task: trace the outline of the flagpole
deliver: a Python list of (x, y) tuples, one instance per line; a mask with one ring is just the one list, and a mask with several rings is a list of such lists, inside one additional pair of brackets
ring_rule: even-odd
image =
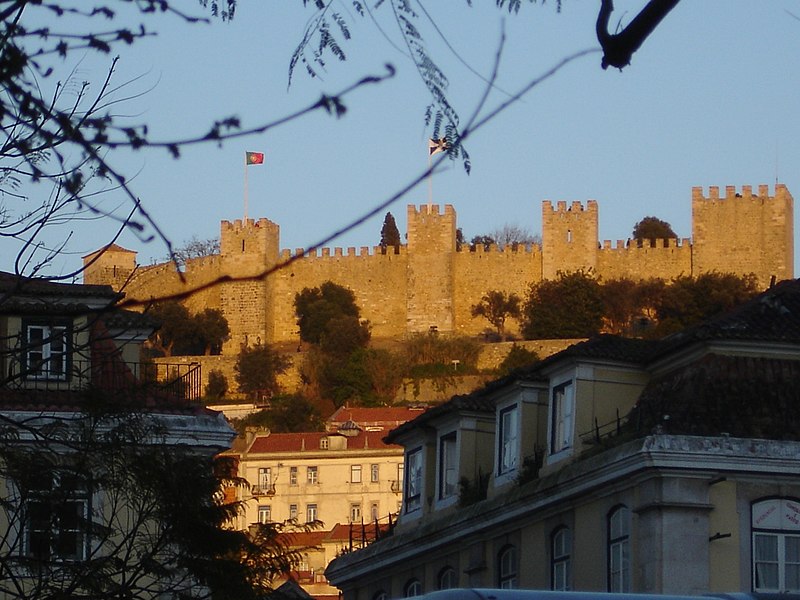
[(246, 222), (248, 217), (248, 168), (247, 170), (248, 164), (247, 153), (245, 153), (244, 170), (244, 222)]
[(429, 150), (428, 165), (428, 200), (427, 211), (430, 215), (432, 208), (432, 173), (431, 169), (432, 161), (432, 155)]

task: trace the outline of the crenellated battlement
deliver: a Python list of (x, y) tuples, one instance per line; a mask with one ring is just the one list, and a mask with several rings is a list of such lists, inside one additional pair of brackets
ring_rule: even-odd
[(696, 186), (692, 188), (692, 201), (699, 201), (732, 200), (750, 200), (755, 198), (761, 200), (769, 199), (774, 200), (785, 200), (791, 197), (785, 184), (775, 184), (774, 195), (770, 197), (768, 184), (761, 184), (757, 186), (757, 194), (753, 195), (753, 187), (750, 185), (742, 185), (741, 191), (737, 191), (736, 186), (730, 185), (725, 186), (725, 195), (720, 197), (720, 186), (709, 186), (708, 191), (708, 196), (703, 195), (703, 186)]
[(395, 259), (399, 256), (405, 256), (407, 252), (406, 246), (399, 246), (396, 252), (394, 247), (388, 247), (384, 253), (382, 246), (373, 246), (349, 247), (345, 248), (339, 247), (330, 248), (328, 247), (317, 249), (311, 252), (306, 252), (305, 248), (285, 249), (280, 250), (280, 260), (287, 260), (296, 257), (301, 257), (302, 260), (322, 260), (330, 258), (361, 258), (374, 257), (379, 260)]
[(612, 240), (603, 240), (599, 250), (626, 251), (636, 251), (647, 250), (649, 251), (661, 249), (671, 249), (687, 247), (691, 247), (691, 238), (685, 238), (680, 239), (676, 238), (655, 239), (653, 244), (647, 239), (641, 246), (634, 240), (630, 238), (626, 240), (616, 240), (612, 247)]
[(589, 213), (597, 213), (598, 211), (597, 200), (588, 200), (585, 205), (579, 201), (572, 201), (569, 207), (567, 207), (567, 202), (562, 200), (557, 201), (555, 208), (551, 200), (543, 200), (543, 215), (549, 212), (557, 214), (560, 213), (580, 213), (584, 212)]
[[(542, 202), (542, 245), (498, 248), (498, 245), (456, 248), (457, 217), (453, 205), (408, 205), (407, 243), (397, 249), (374, 246), (320, 248), (306, 255), (303, 249), (280, 249), (280, 226), (266, 218), (221, 221), (220, 254), (186, 261), (183, 282), (170, 262), (145, 268), (135, 267), (135, 254), (123, 249), (106, 253), (87, 269), (85, 278), (119, 287), (133, 273), (125, 290), (129, 297), (148, 299), (193, 288), (201, 290), (184, 301), (193, 313), (206, 308), (220, 308), (229, 322), (231, 336), (223, 352), (232, 353), (257, 340), (276, 342), (297, 341), (297, 324), (292, 301), (299, 291), (331, 280), (354, 291), (363, 316), (372, 323), (374, 337), (399, 337), (433, 330), (477, 336), (486, 326), (486, 321), (472, 316), (471, 307), (491, 289), (524, 296), (532, 283), (557, 277), (559, 272), (590, 271), (605, 280), (623, 278), (638, 280), (656, 277), (668, 280), (684, 275), (697, 275), (713, 271), (756, 275), (760, 285), (767, 285), (772, 277), (783, 279), (793, 277), (793, 200), (785, 185), (777, 184), (772, 191), (768, 185), (692, 188), (692, 237), (639, 244), (632, 240), (600, 240), (598, 235), (599, 207), (595, 200)], [(283, 261), (285, 268), (271, 269)]]

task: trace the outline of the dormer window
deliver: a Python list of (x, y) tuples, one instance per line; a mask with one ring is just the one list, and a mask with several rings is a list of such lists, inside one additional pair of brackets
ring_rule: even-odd
[(407, 453), (405, 462), (407, 466), (405, 473), (406, 478), (405, 485), (405, 512), (411, 512), (420, 508), (421, 504), (422, 468), (422, 448), (417, 448)]
[(457, 440), (457, 435), (455, 431), (441, 437), (439, 443), (439, 499), (441, 500), (453, 497), (457, 494), (458, 488)]
[(70, 349), (69, 322), (65, 321), (57, 323), (44, 323), (32, 321), (24, 324), (23, 332), (24, 338), (23, 371), (25, 379), (42, 380), (52, 380), (67, 381), (69, 372), (69, 353)]
[(500, 411), (498, 421), (498, 475), (503, 475), (516, 470), (518, 461), (518, 453), (519, 409), (517, 405), (513, 405), (505, 408)]
[(550, 433), (550, 455), (567, 450), (573, 446), (574, 400), (574, 386), (571, 380), (554, 387), (552, 394)]
[(328, 449), (329, 447), (329, 439), (326, 435), (326, 437), (322, 437), (320, 440), (320, 449)]

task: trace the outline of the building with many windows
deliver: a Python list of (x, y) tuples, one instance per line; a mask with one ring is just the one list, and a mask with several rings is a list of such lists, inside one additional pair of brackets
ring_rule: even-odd
[(300, 523), (320, 521), (326, 529), (337, 524), (387, 522), (390, 514), (397, 514), (400, 508), (403, 473), (403, 452), (401, 446), (385, 443), (384, 438), (390, 429), (422, 413), (424, 409), (401, 407), (371, 408), (345, 408), (331, 415), (325, 432), (279, 433), (249, 431), (245, 438), (237, 441), (235, 454), (239, 464), (239, 475), (250, 483), (250, 489), (241, 498), (246, 501), (246, 512), (240, 519), (240, 528), (259, 522), (296, 520)]
[(603, 336), (575, 345), (521, 372), (434, 408), (390, 432), (385, 441), (403, 446), (405, 457), (402, 512), (391, 536), (333, 560), (325, 573), (347, 600), (373, 600), (412, 596), (452, 586), (684, 594), (745, 591), (771, 592), (800, 591), (800, 296), (800, 281), (784, 281), (734, 311), (659, 341)]

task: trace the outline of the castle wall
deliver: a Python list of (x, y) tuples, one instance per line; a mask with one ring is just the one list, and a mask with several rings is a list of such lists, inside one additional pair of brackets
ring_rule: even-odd
[(769, 196), (768, 185), (759, 185), (757, 194), (753, 194), (751, 186), (743, 186), (739, 194), (734, 186), (725, 186), (725, 197), (720, 197), (719, 188), (714, 186), (710, 187), (708, 197), (704, 196), (700, 187), (692, 188), (692, 210), (695, 272), (726, 271), (743, 274), (754, 272), (762, 286), (768, 285), (772, 275), (778, 280), (793, 278), (793, 199), (787, 188), (781, 184), (776, 184), (774, 196)]
[[(142, 302), (203, 287), (184, 301), (192, 313), (207, 307), (221, 309), (231, 327), (231, 338), (223, 349), (225, 354), (236, 354), (243, 343), (299, 341), (293, 297), (305, 287), (315, 287), (328, 280), (353, 290), (363, 318), (370, 320), (375, 338), (400, 338), (435, 327), (441, 332), (476, 335), (490, 326), (485, 319), (471, 317), (471, 308), (491, 289), (517, 294), (524, 299), (531, 283), (556, 277), (559, 271), (587, 270), (604, 279), (691, 276), (715, 270), (740, 274), (755, 273), (764, 287), (773, 273), (778, 279), (793, 278), (793, 199), (784, 185), (777, 185), (773, 197), (763, 185), (755, 196), (748, 185), (738, 194), (729, 186), (723, 199), (712, 186), (706, 198), (698, 187), (693, 190), (693, 240), (660, 240), (655, 247), (598, 242), (598, 203), (543, 203), (542, 248), (499, 251), (495, 248), (455, 251), (456, 214), (452, 206), (408, 206), (408, 245), (383, 254), (379, 248), (324, 249), (302, 258), (279, 249), (279, 225), (265, 219), (221, 223), (220, 255), (187, 260), (183, 283), (171, 263), (134, 268), (135, 253), (114, 246), (91, 264), (94, 253), (84, 258), (86, 283), (107, 283), (119, 288), (133, 270), (126, 296)], [(508, 332), (518, 332), (518, 323), (508, 322)], [(266, 274), (281, 261), (289, 264)], [(207, 285), (222, 278), (222, 284)]]
[[(482, 296), (492, 290), (499, 290), (508, 294), (515, 293), (524, 301), (531, 283), (542, 279), (542, 254), (540, 248), (535, 245), (529, 251), (523, 247), (515, 251), (509, 246), (500, 252), (494, 244), (487, 252), (482, 245), (478, 245), (474, 252), (465, 247), (455, 255), (455, 279), (454, 294), (455, 332), (464, 335), (476, 335), (492, 327), (484, 317), (473, 317), (471, 313), (472, 306), (480, 302)], [(510, 318), (506, 323), (506, 333), (519, 334), (519, 322)]]
[(407, 214), (408, 234), (408, 258), (406, 294), (406, 332), (411, 333), (426, 332), (434, 328), (440, 332), (451, 333), (455, 331), (454, 297), (455, 281), (454, 267), (455, 263), (456, 217), (453, 205), (445, 205), (444, 212), (440, 214), (438, 205), (430, 205), (419, 208), (409, 205)]
[(598, 209), (596, 200), (589, 200), (584, 208), (581, 202), (572, 202), (568, 209), (565, 201), (559, 201), (554, 210), (550, 201), (544, 201), (542, 207), (542, 276), (546, 279), (556, 279), (559, 271), (572, 272), (583, 270), (594, 274), (597, 270), (598, 238)]
[[(313, 254), (296, 259), (276, 273), (272, 299), (274, 320), (274, 340), (300, 340), (294, 309), (294, 298), (303, 288), (316, 287), (328, 280), (353, 290), (363, 318), (370, 320), (374, 337), (402, 337), (405, 333), (406, 307), (406, 274), (408, 259), (406, 247), (400, 247), (398, 255), (391, 249), (382, 255), (380, 247), (374, 247), (371, 254), (369, 247), (361, 247), (358, 252), (352, 247), (345, 250), (334, 247), (332, 255), (329, 248), (323, 249), (319, 255)], [(289, 251), (284, 250), (280, 261), (287, 261), (290, 257)], [(295, 254), (302, 253), (300, 248)]]
[(598, 253), (597, 274), (603, 280), (626, 278), (634, 280), (642, 280), (654, 277), (666, 279), (691, 275), (692, 271), (692, 247), (690, 239), (657, 240), (653, 247), (647, 240), (640, 248), (634, 240), (617, 240), (613, 248), (609, 240), (604, 241)]

